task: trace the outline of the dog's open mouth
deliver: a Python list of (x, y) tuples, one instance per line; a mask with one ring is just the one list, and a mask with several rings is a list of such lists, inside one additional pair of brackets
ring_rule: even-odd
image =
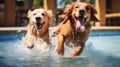
[(76, 31), (79, 32), (84, 32), (85, 28), (84, 23), (85, 25), (86, 18), (83, 16), (78, 16), (80, 17), (76, 17)]
[(41, 29), (44, 24), (44, 21), (43, 23), (39, 22), (36, 23), (36, 28), (39, 29)]

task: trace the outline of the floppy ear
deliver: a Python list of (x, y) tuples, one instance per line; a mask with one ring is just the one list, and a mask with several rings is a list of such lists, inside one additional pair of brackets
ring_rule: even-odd
[(53, 26), (54, 22), (53, 23), (54, 18), (53, 20), (53, 14), (51, 10), (48, 10), (46, 11), (49, 18), (50, 27), (51, 26)]
[(67, 14), (71, 14), (72, 11), (74, 7), (74, 5), (78, 3), (79, 2), (73, 2), (71, 6), (67, 8), (66, 8), (65, 12), (67, 12)]
[(31, 14), (32, 11), (30, 10), (28, 10), (28, 18), (30, 18)]
[(49, 11), (46, 11), (48, 15), (49, 18), (53, 17), (52, 11), (51, 10), (47, 10)]
[(72, 15), (72, 11), (74, 7), (74, 5), (78, 2), (73, 2), (73, 4), (69, 7), (65, 8), (64, 14), (65, 12), (65, 17), (62, 23), (65, 24), (66, 20), (68, 20), (68, 18)]
[(87, 5), (91, 8), (91, 13), (96, 14), (97, 14), (97, 10), (90, 4)]
[(100, 22), (100, 20), (98, 20), (95, 16), (96, 13), (97, 15), (97, 10), (90, 4), (87, 5), (91, 8), (91, 21)]

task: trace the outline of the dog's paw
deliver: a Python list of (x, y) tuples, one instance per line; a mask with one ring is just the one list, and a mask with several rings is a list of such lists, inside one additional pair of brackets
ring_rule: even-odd
[(56, 49), (56, 50), (59, 55), (64, 55), (64, 49)]
[(70, 55), (68, 56), (73, 57), (77, 56), (76, 52), (74, 50), (71, 54), (70, 52)]
[(26, 44), (27, 48), (31, 48), (30, 49), (34, 47), (34, 44), (30, 43)]

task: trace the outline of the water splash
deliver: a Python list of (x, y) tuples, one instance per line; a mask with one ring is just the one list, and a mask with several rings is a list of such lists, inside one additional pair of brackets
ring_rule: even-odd
[[(68, 57), (69, 53), (76, 48), (72, 48), (65, 46), (65, 54), (64, 56), (60, 56), (57, 54), (55, 48), (56, 50), (57, 42), (57, 38), (55, 37), (49, 36), (51, 37), (50, 40), (52, 44), (49, 49), (49, 50), (43, 53), (40, 52), (36, 50), (37, 45), (34, 49), (29, 49), (25, 47), (27, 46), (21, 45), (21, 40), (24, 35), (19, 37), (15, 35), (14, 40), (9, 40), (9, 38), (8, 36), (8, 40), (2, 41), (0, 41), (0, 65), (4, 67), (29, 67), (31, 66), (36, 67), (37, 66), (42, 67), (40, 66), (49, 67), (56, 67), (60, 66), (62, 67), (66, 67), (66, 64), (69, 67), (80, 67), (78, 66), (85, 67), (120, 67), (120, 63), (119, 65), (120, 59), (120, 45), (119, 47), (120, 41), (120, 36), (109, 36), (105, 37), (101, 36), (97, 37), (90, 37), (86, 43), (85, 49), (84, 49), (83, 53), (79, 56), (74, 58)], [(11, 37), (13, 36), (8, 35)], [(6, 37), (7, 39), (7, 34)], [(2, 38), (4, 38), (3, 36)]]

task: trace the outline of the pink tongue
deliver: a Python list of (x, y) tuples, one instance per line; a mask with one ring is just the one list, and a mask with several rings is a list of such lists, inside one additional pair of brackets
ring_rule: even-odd
[(85, 28), (81, 23), (83, 23), (83, 19), (82, 21), (77, 20), (76, 25), (76, 31), (81, 32), (82, 32), (86, 29)]

